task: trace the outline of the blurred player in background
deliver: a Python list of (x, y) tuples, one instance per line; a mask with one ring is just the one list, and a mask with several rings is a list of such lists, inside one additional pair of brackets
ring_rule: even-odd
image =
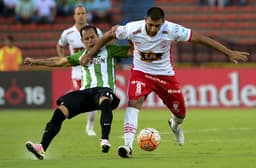
[[(129, 46), (106, 45), (101, 51), (97, 53), (97, 57), (95, 57), (92, 64), (81, 67), (82, 71), (82, 85), (80, 90), (70, 92), (60, 97), (57, 101), (58, 108), (55, 110), (51, 119), (46, 125), (40, 144), (37, 144), (30, 141), (25, 142), (27, 149), (35, 155), (40, 160), (44, 159), (44, 154), (54, 137), (57, 135), (61, 128), (62, 123), (66, 118), (70, 119), (82, 113), (94, 110), (101, 110), (100, 124), (101, 126), (101, 138), (100, 145), (103, 153), (107, 153), (112, 145), (109, 142), (109, 136), (113, 117), (112, 110), (118, 106), (119, 102), (119, 98), (114, 94), (115, 90), (115, 65), (117, 57), (127, 57), (132, 54), (132, 52)], [(99, 38), (96, 27), (91, 25), (87, 25), (81, 28), (81, 36), (86, 48), (68, 57), (53, 57), (42, 59), (25, 58), (25, 64), (36, 65), (41, 65), (50, 67), (73, 66), (79, 65), (80, 57), (89, 51), (97, 42)]]
[[(75, 25), (63, 31), (59, 40), (56, 46), (58, 55), (61, 57), (65, 57), (65, 48), (69, 46), (70, 56), (74, 53), (78, 52), (85, 47), (82, 41), (81, 42), (81, 37), (79, 32), (81, 28), (82, 27), (88, 24), (87, 21), (87, 11), (85, 7), (81, 6), (77, 6), (74, 10), (74, 15)], [(72, 78), (73, 90), (79, 90), (81, 86), (81, 66), (77, 65), (79, 66), (72, 67), (71, 78)], [(93, 111), (87, 114), (87, 123), (85, 129), (86, 133), (90, 136), (95, 136), (96, 134), (94, 130), (94, 122), (96, 115), (96, 111)], [(98, 29), (97, 30), (99, 36), (102, 36), (102, 32)]]
[(20, 63), (21, 65), (23, 60), (22, 56), (22, 52), (20, 48), (16, 46), (15, 47), (14, 41), (14, 37), (11, 35), (7, 35), (4, 39), (4, 45), (1, 49), (0, 47), (0, 71), (16, 71), (20, 70)]
[(133, 54), (133, 64), (130, 77), (128, 93), (129, 100), (124, 119), (124, 145), (119, 147), (118, 153), (121, 157), (128, 158), (132, 157), (132, 150), (134, 138), (138, 125), (138, 114), (147, 96), (153, 91), (161, 98), (172, 114), (168, 122), (171, 129), (174, 134), (177, 144), (182, 146), (184, 143), (184, 137), (181, 125), (186, 115), (186, 109), (184, 100), (180, 85), (176, 79), (173, 64), (172, 57), (170, 50), (173, 42), (187, 42), (198, 43), (214, 49), (222, 53), (231, 61), (236, 63), (239, 61), (246, 61), (249, 54), (250, 53), (231, 50), (218, 42), (210, 38), (200, 34), (182, 26), (165, 20), (164, 12), (161, 8), (153, 7), (147, 11), (147, 15), (144, 20), (130, 22), (123, 26), (116, 26), (106, 33), (104, 35), (97, 43), (93, 49), (81, 58), (81, 65), (87, 64), (91, 62), (90, 58), (105, 44), (113, 39), (125, 39), (130, 40), (133, 44), (134, 49)]

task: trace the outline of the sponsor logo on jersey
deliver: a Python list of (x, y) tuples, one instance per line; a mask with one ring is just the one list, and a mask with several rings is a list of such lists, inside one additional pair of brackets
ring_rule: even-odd
[(161, 60), (161, 58), (163, 54), (164, 53), (160, 53), (146, 52), (142, 52), (140, 51), (139, 53), (141, 57), (142, 62), (143, 61), (150, 62), (157, 60)]
[(106, 63), (106, 58), (98, 57), (94, 58), (93, 57), (92, 63), (95, 64), (101, 64), (104, 63), (102, 64)]
[(168, 89), (168, 93), (170, 94), (181, 93), (181, 92), (180, 88), (179, 90)]
[(166, 84), (166, 81), (162, 80), (159, 78), (154, 76), (148, 75), (146, 73), (145, 78), (146, 78), (150, 79), (154, 81), (156, 81), (162, 84)]

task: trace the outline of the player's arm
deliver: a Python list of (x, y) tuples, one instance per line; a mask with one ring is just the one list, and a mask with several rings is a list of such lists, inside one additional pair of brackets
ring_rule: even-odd
[(58, 67), (71, 66), (71, 65), (68, 60), (67, 57), (61, 57), (55, 56), (57, 57), (53, 57), (42, 59), (34, 59), (29, 57), (25, 58), (24, 63), (24, 64), (37, 65), (45, 66), (50, 67)]
[(113, 27), (108, 31), (99, 39), (94, 47), (90, 49), (90, 53), (89, 51), (86, 55), (83, 55), (80, 59), (80, 64), (82, 65), (86, 65), (91, 63), (91, 59), (92, 59), (94, 55), (96, 55), (99, 50), (106, 44), (112, 40), (115, 39), (115, 31), (118, 26), (115, 26)]
[(133, 54), (133, 50), (134, 50), (132, 42), (129, 40), (128, 41), (130, 47), (127, 54), (128, 56), (132, 56)]
[(65, 57), (65, 47), (60, 45), (59, 43), (56, 44), (56, 48), (58, 55), (58, 56), (63, 57)]
[(198, 43), (206, 46), (215, 49), (220, 52), (227, 56), (229, 60), (235, 63), (238, 63), (240, 61), (247, 61), (248, 58), (246, 57), (250, 54), (248, 52), (244, 52), (232, 50), (228, 48), (222, 44), (217, 41), (196, 32), (193, 32), (192, 36), (190, 40), (190, 41), (194, 43)]

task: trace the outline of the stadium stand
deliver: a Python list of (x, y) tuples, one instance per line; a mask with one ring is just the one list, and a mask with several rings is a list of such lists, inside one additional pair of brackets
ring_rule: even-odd
[[(73, 16), (61, 17), (60, 16), (56, 17), (54, 24), (39, 24), (41, 25), (33, 24), (19, 24), (15, 22), (14, 18), (8, 17), (10, 18), (5, 18), (2, 16), (0, 16), (0, 38), (2, 39), (7, 34), (13, 34), (15, 38), (17, 46), (19, 46), (23, 51), (23, 56), (26, 57), (42, 58), (46, 57), (57, 56), (56, 47), (56, 43), (61, 33), (64, 29), (73, 25)], [(112, 11), (113, 15), (113, 19), (115, 23), (119, 23), (121, 17), (121, 3), (117, 0), (112, 0), (113, 5), (113, 9)], [(112, 26), (107, 23), (101, 23), (96, 25), (103, 30), (103, 32)], [(0, 45), (1, 46), (2, 41)]]
[[(174, 22), (178, 23), (212, 37), (221, 41), (232, 48), (237, 47), (237, 49), (243, 50), (251, 52), (255, 52), (256, 34), (256, 2), (249, 0), (247, 6), (229, 6), (222, 9), (212, 7), (198, 6), (195, 0), (155, 0), (155, 4), (165, 10), (167, 19)], [(2, 39), (7, 34), (13, 34), (16, 40), (16, 44), (22, 48), (25, 57), (48, 57), (56, 55), (56, 43), (63, 29), (67, 28), (73, 24), (73, 20), (72, 16), (68, 17), (57, 17), (54, 24), (44, 24), (40, 25), (32, 24), (23, 25), (15, 23), (14, 18), (5, 18), (0, 15), (0, 38)], [(186, 62), (227, 61), (218, 53), (200, 46), (196, 45), (181, 44), (181, 45), (175, 45), (173, 50), (176, 62)], [(125, 21), (122, 11), (122, 1), (116, 0), (112, 0), (113, 8), (112, 10), (114, 23), (121, 23)], [(96, 25), (104, 31), (105, 31), (110, 27), (109, 23), (103, 23)], [(249, 61), (256, 61), (254, 57), (249, 57)]]
[[(170, 1), (166, 0), (156, 0), (156, 5), (164, 9), (166, 13), (166, 18), (170, 21), (177, 23), (214, 38), (218, 40), (232, 48), (236, 49), (235, 48), (255, 53), (255, 49), (256, 37), (256, 26), (255, 22), (256, 18), (256, 4), (253, 0), (249, 0), (247, 6), (241, 6), (235, 5), (222, 8), (203, 6), (198, 6), (196, 0), (174, 0)], [(218, 62), (227, 61), (220, 53), (216, 52), (201, 46), (197, 45), (179, 44), (181, 45), (174, 46), (173, 52), (176, 57), (175, 61), (180, 62), (201, 62), (214, 61)], [(249, 61), (255, 61), (255, 58), (249, 56)]]

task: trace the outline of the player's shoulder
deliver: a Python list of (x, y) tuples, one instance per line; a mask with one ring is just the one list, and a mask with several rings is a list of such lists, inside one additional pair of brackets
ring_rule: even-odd
[(133, 21), (126, 24), (126, 27), (128, 32), (133, 34), (137, 34), (143, 31), (142, 30), (143, 26), (145, 26), (145, 22), (144, 20), (141, 20), (137, 21)]
[(170, 21), (165, 20), (167, 21), (164, 21), (163, 26), (163, 28), (167, 29), (171, 29), (176, 26), (180, 24), (178, 24)]
[(165, 32), (171, 33), (172, 34), (176, 34), (184, 29), (185, 28), (181, 25), (180, 24), (168, 21), (165, 21), (162, 27), (162, 31)]
[(132, 21), (127, 23), (126, 25), (132, 27), (142, 27), (140, 26), (145, 25), (145, 20), (138, 20), (136, 21)]
[(63, 34), (67, 35), (68, 34), (75, 32), (75, 28), (76, 27), (72, 26), (70, 27), (69, 27), (63, 30)]

